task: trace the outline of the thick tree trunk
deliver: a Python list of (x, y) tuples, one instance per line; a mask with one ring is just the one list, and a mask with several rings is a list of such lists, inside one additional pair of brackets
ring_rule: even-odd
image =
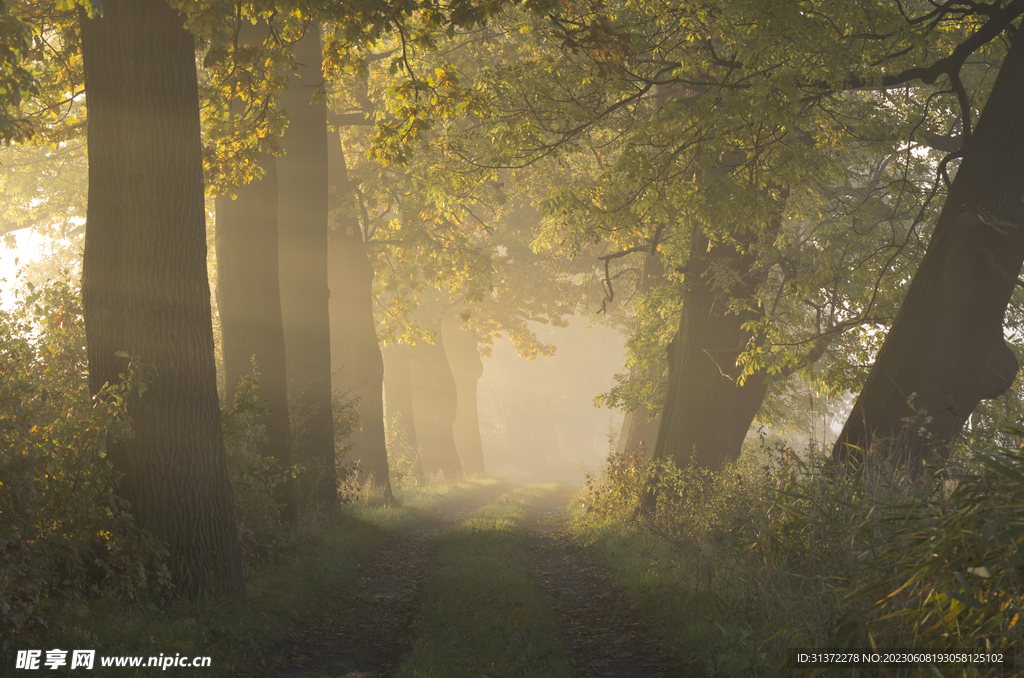
[(89, 111), (89, 199), (83, 270), (83, 294), (91, 388), (94, 395), (106, 383), (116, 384), (127, 363), (115, 353), (125, 350), (134, 364), (154, 367), (144, 392), (136, 391), (127, 403), (135, 436), (110, 447), (110, 459), (123, 476), (118, 489), (130, 502), (136, 523), (168, 542), (172, 577), (180, 594), (245, 597), (230, 483), (223, 444), (216, 380), (209, 286), (206, 267), (206, 243), (200, 125), (194, 43), (181, 15), (161, 0), (105, 0), (102, 18), (81, 18), (82, 45)]
[(453, 433), (457, 452), (463, 471), (473, 474), (481, 474), (485, 472), (478, 415), (477, 384), (483, 372), (483, 365), (478, 348), (478, 340), (475, 333), (462, 329), (458, 319), (446, 319), (442, 325), (446, 354), (455, 383), (457, 395), (457, 410), (453, 428)]
[(403, 344), (387, 345), (383, 352), (385, 371), (384, 381), (386, 414), (389, 419), (398, 416), (401, 424), (405, 429), (407, 442), (410, 448), (416, 451), (420, 446), (416, 435), (410, 366), (410, 360), (412, 348)]
[[(653, 453), (657, 439), (657, 432), (660, 426), (661, 411), (653, 412), (645, 404), (627, 412), (626, 411), (616, 444), (616, 453), (620, 455), (624, 452), (642, 448), (645, 452), (645, 456), (650, 457)], [(645, 254), (637, 289), (640, 294), (647, 294), (664, 282), (665, 273), (663, 258), (659, 252), (655, 251)], [(640, 376), (636, 367), (631, 369), (631, 377)]]
[[(278, 265), (278, 186), (275, 159), (265, 155), (261, 163), (266, 172), (263, 178), (240, 188), (235, 199), (220, 195), (216, 200), (217, 290), (225, 379), (226, 397), (229, 403), (235, 386), (252, 371), (252, 359), (256, 360), (261, 398), (266, 402), (269, 411), (256, 422), (264, 426), (266, 438), (257, 451), (264, 457), (272, 457), (281, 468), (292, 466), (291, 437), (287, 396), (287, 380)], [(289, 479), (280, 485), (276, 499), (282, 505), (281, 520), (293, 525), (298, 520), (293, 484)]]
[(658, 429), (660, 425), (661, 416), (657, 413), (652, 420), (648, 420), (652, 413), (645, 405), (625, 413), (619, 436), (616, 442), (616, 453), (620, 454), (642, 448), (645, 452), (645, 456), (650, 457), (656, 445)]
[(329, 151), (332, 195), (331, 212), (337, 215), (329, 241), (329, 275), (333, 387), (335, 391), (349, 393), (359, 400), (359, 427), (350, 438), (350, 460), (357, 461), (361, 471), (383, 494), (384, 501), (394, 501), (390, 483), (384, 422), (383, 386), (384, 382), (384, 363), (377, 337), (372, 305), (374, 273), (360, 227), (354, 216), (345, 160), (338, 135), (331, 134)]
[(285, 331), (286, 355), (292, 400), (302, 422), (302, 428), (293, 430), (293, 449), (297, 459), (311, 466), (312, 478), (309, 501), (331, 507), (338, 502), (332, 406), (328, 271), (328, 171), (326, 107), (322, 101), (312, 103), (311, 98), (323, 84), (320, 41), (315, 25), (311, 25), (306, 34), (294, 46), (296, 69), (278, 103), (288, 111), (289, 124), (281, 142), (286, 155), (278, 159), (281, 299)]
[(742, 386), (736, 382), (741, 370), (735, 363), (752, 336), (741, 326), (754, 318), (752, 312), (737, 313), (729, 309), (730, 299), (749, 299), (757, 288), (757, 276), (747, 274), (725, 294), (712, 286), (711, 273), (722, 259), (735, 259), (726, 264), (735, 271), (750, 271), (754, 262), (753, 255), (730, 252), (724, 244), (709, 248), (709, 240), (699, 228), (694, 231), (691, 247), (691, 259), (687, 267), (679, 329), (668, 350), (669, 370), (668, 390), (653, 455), (656, 459), (670, 458), (679, 466), (694, 465), (715, 470), (738, 458), (747, 432), (767, 393), (767, 382), (761, 374), (749, 376)]
[(1003, 338), (1003, 317), (1024, 260), (1024, 41), (1019, 37), (1012, 43), (954, 180), (927, 251), (832, 453), (842, 464), (863, 459), (865, 450), (900, 456), (916, 468), (933, 456), (942, 457), (980, 401), (1003, 394), (1011, 385), (1018, 369), (1017, 361)]
[(438, 332), (436, 344), (429, 344), (422, 341), (412, 348), (410, 356), (410, 374), (412, 387), (414, 422), (421, 453), (424, 473), (431, 474), (440, 471), (448, 481), (461, 476), (461, 464), (457, 454), (453, 428), (457, 409), (457, 394), (455, 382), (446, 357), (442, 332)]

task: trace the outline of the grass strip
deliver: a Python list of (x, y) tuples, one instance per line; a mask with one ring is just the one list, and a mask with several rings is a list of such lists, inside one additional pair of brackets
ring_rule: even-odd
[[(401, 494), (402, 507), (394, 508), (352, 505), (335, 512), (312, 515), (284, 535), (273, 561), (246, 574), (247, 600), (243, 605), (209, 601), (180, 601), (167, 606), (140, 600), (114, 600), (109, 597), (71, 602), (61, 617), (49, 620), (49, 627), (41, 635), (42, 647), (33, 648), (0, 646), (0, 676), (26, 674), (15, 669), (15, 651), (28, 649), (46, 649), (96, 649), (98, 671), (99, 656), (210, 656), (212, 666), (202, 669), (176, 669), (184, 675), (229, 676), (273, 650), (274, 644), (284, 638), (287, 632), (311, 618), (356, 579), (356, 567), (389, 536), (423, 521), (428, 515), (453, 506), (484, 501), (510, 487), (499, 480), (478, 480), (459, 484), (432, 486)], [(145, 668), (118, 668), (117, 676), (175, 675), (175, 669)]]
[(713, 677), (762, 675), (763, 663), (754, 649), (746, 647), (741, 633), (731, 628), (733, 622), (719, 623), (710, 615), (716, 606), (711, 594), (695, 587), (695, 575), (671, 548), (656, 538), (640, 532), (618, 519), (589, 517), (581, 506), (582, 499), (570, 503), (572, 516), (570, 532), (576, 542), (590, 549), (596, 562), (625, 593), (644, 618), (651, 633), (665, 648), (694, 668), (694, 675)]
[(421, 617), (413, 647), (397, 671), (396, 678), (449, 678), (453, 676), (492, 677), (502, 676), (563, 677), (570, 674), (570, 662), (556, 620), (530, 576), (533, 564), (525, 549), (524, 524), (531, 509), (550, 501), (560, 491), (557, 483), (547, 483), (513, 490), (486, 507), (477, 511), (442, 537), (422, 598)]

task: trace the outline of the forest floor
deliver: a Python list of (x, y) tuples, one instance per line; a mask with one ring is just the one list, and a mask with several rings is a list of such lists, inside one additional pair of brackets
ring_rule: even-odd
[[(358, 580), (314, 618), (268, 652), (261, 667), (245, 675), (296, 678), (381, 678), (395, 676), (430, 676), (460, 678), (496, 678), (500, 675), (656, 678), (685, 675), (678, 663), (664, 653), (650, 637), (642, 619), (620, 590), (596, 566), (586, 549), (574, 543), (568, 531), (569, 520), (566, 508), (573, 490), (563, 485), (551, 485), (540, 491), (514, 498), (518, 518), (504, 519), (501, 505), (509, 501), (497, 486), (490, 495), (471, 495), (458, 504), (445, 503), (424, 511), (420, 521), (393, 536), (360, 564)], [(469, 619), (457, 619), (467, 601), (449, 605), (435, 602), (436, 579), (444, 579), (444, 569), (452, 570), (437, 553), (459, 532), (458, 554), (498, 550), (471, 516), (493, 511), (506, 534), (501, 544), (524, 552), (521, 560), (503, 553), (500, 559), (505, 567), (523, 570), (537, 592), (535, 599), (518, 591), (506, 598), (500, 590), (492, 590), (469, 605), (493, 608), (493, 619), (486, 619), (487, 610), (473, 610)], [(514, 641), (482, 642), (465, 628), (506, 627), (512, 622), (518, 624)], [(559, 647), (537, 651), (535, 637), (518, 629), (535, 621), (541, 628), (535, 630)], [(534, 655), (518, 667), (488, 653), (514, 653), (521, 637), (524, 656)], [(449, 646), (463, 644), (459, 661), (447, 666), (445, 659)], [(425, 596), (433, 608), (445, 608), (424, 621)], [(439, 595), (459, 598), (464, 591), (448, 591)], [(425, 660), (416, 658), (426, 653), (433, 655)], [(465, 652), (481, 655), (466, 659)], [(535, 605), (546, 609), (531, 613)], [(454, 529), (470, 523), (471, 529)], [(442, 647), (438, 639), (450, 638)], [(526, 605), (518, 599), (535, 601)]]

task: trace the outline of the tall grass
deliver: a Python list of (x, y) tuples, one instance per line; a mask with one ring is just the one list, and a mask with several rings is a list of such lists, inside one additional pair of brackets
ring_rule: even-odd
[[(767, 450), (719, 473), (649, 462), (636, 452), (611, 456), (602, 478), (591, 478), (577, 533), (615, 556), (606, 559), (651, 614), (661, 614), (662, 636), (708, 675), (769, 675), (789, 673), (789, 651), (799, 648), (911, 648), (930, 651), (1001, 651), (1011, 655), (1024, 646), (1021, 621), (1024, 526), (1024, 457), (1017, 445), (991, 443), (963, 451), (956, 462), (925, 480), (911, 480), (898, 465), (875, 461), (855, 473), (837, 473), (802, 460), (787, 449)], [(973, 676), (997, 673), (991, 664), (967, 666), (918, 664), (891, 667), (887, 675)], [(658, 508), (646, 513), (635, 510), (642, 493), (654, 491)], [(668, 619), (653, 607), (670, 597), (675, 601)], [(1024, 440), (1024, 432), (1015, 430), (1010, 440)]]

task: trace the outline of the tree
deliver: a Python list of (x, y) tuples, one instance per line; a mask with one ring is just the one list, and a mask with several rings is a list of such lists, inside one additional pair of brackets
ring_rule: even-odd
[(456, 385), (457, 402), (455, 419), (453, 423), (453, 433), (456, 449), (464, 471), (473, 474), (483, 474), (485, 470), (477, 404), (477, 384), (483, 372), (483, 365), (478, 347), (478, 339), (476, 333), (461, 326), (462, 322), (454, 318), (446, 318), (442, 323), (442, 332), (447, 359)]
[(381, 493), (385, 501), (394, 502), (390, 481), (385, 433), (383, 394), (385, 367), (377, 337), (372, 305), (374, 273), (361, 226), (356, 214), (355, 200), (339, 135), (332, 132), (329, 137), (329, 153), (333, 223), (329, 239), (329, 269), (331, 336), (334, 390), (349, 394), (358, 400), (359, 426), (350, 437), (351, 459)]
[(81, 15), (82, 47), (89, 114), (89, 197), (82, 285), (91, 391), (96, 395), (105, 383), (116, 383), (128, 369), (151, 373), (127, 405), (135, 436), (112, 446), (108, 453), (116, 469), (125, 475), (117, 488), (130, 502), (137, 523), (168, 542), (173, 580), (182, 595), (208, 594), (243, 599), (244, 589), (230, 486), (221, 431), (206, 260), (206, 242), (199, 109), (194, 41), (181, 15), (161, 0), (106, 0), (102, 17)]
[(414, 406), (410, 366), (411, 347), (405, 344), (389, 344), (382, 351), (385, 367), (385, 375), (384, 379), (386, 414), (389, 420), (397, 416), (406, 430), (406, 440), (411, 450), (417, 450), (420, 446), (416, 435)]
[(1004, 394), (1013, 383), (1019, 364), (1003, 335), (1003, 320), (1024, 260), (1024, 40), (1015, 35), (973, 134), (968, 126), (964, 133), (969, 139), (927, 251), (834, 448), (834, 457), (843, 464), (863, 459), (870, 450), (886, 456), (900, 456), (913, 468), (929, 458), (942, 457), (980, 401)]
[[(217, 292), (225, 377), (225, 399), (229, 402), (234, 389), (255, 367), (258, 371), (260, 395), (267, 405), (267, 412), (256, 422), (264, 426), (266, 439), (259, 447), (260, 456), (272, 457), (280, 469), (292, 466), (291, 437), (287, 391), (287, 375), (278, 266), (278, 201), (276, 160), (268, 155), (263, 164), (265, 174), (261, 179), (239, 188), (236, 196), (217, 196), (216, 203)], [(292, 482), (285, 480), (276, 499), (282, 504), (281, 518), (293, 524), (298, 518)]]
[[(260, 456), (273, 458), (280, 469), (292, 467), (291, 433), (287, 394), (287, 375), (279, 277), (278, 184), (275, 158), (265, 152), (258, 168), (264, 176), (238, 188), (234, 195), (218, 195), (216, 201), (217, 296), (225, 377), (225, 400), (229, 403), (235, 386), (257, 366), (260, 392), (268, 411), (257, 421), (265, 428), (265, 439), (259, 447)], [(277, 500), (282, 504), (281, 517), (286, 523), (295, 523), (298, 517), (293, 482), (285, 480), (279, 489)], [(243, 45), (257, 43), (269, 31), (266, 23), (259, 27), (243, 22), (239, 27), (237, 40)]]
[(458, 404), (458, 394), (455, 380), (447, 357), (442, 326), (444, 314), (443, 303), (439, 301), (439, 294), (422, 300), (418, 315), (431, 333), (432, 341), (419, 340), (411, 347), (409, 353), (409, 370), (412, 393), (412, 409), (417, 442), (421, 453), (422, 467), (426, 474), (440, 473), (448, 480), (458, 479), (463, 471), (454, 436), (454, 428)]
[[(960, 63), (992, 37), (993, 25), (1012, 20), (1013, 6), (976, 16), (949, 3), (918, 17), (907, 16), (899, 3), (886, 3), (865, 13), (844, 3), (734, 4), (728, 13), (692, 2), (654, 6), (626, 2), (613, 13), (573, 6), (551, 16), (555, 29), (524, 20), (500, 35), (501, 50), (526, 57), (484, 69), (478, 88), (500, 104), (476, 135), (458, 137), (447, 146), (478, 164), (494, 167), (539, 163), (572, 169), (573, 181), (554, 184), (545, 201), (556, 243), (575, 248), (580, 241), (598, 240), (616, 244), (615, 256), (657, 249), (666, 256), (666, 287), (677, 291), (678, 331), (668, 357), (669, 375), (656, 455), (715, 468), (737, 457), (746, 432), (771, 391), (784, 389), (787, 376), (798, 374), (832, 391), (855, 387), (864, 328), (883, 328), (890, 321), (927, 235), (927, 221), (937, 203), (926, 179), (938, 157), (926, 146), (948, 141), (958, 108), (983, 99), (991, 82), (980, 63), (947, 91), (930, 86), (951, 60)], [(621, 271), (612, 267), (606, 281), (610, 286)]]
[(320, 37), (315, 23), (311, 23), (303, 35), (293, 44), (295, 70), (279, 102), (288, 112), (289, 125), (282, 139), (284, 154), (278, 161), (281, 301), (285, 332), (286, 358), (294, 402), (302, 417), (304, 431), (294, 431), (296, 456), (314, 465), (311, 492), (312, 501), (328, 506), (337, 504), (336, 459), (332, 412), (331, 367), (328, 273), (328, 149), (326, 107), (322, 97), (323, 82)]

